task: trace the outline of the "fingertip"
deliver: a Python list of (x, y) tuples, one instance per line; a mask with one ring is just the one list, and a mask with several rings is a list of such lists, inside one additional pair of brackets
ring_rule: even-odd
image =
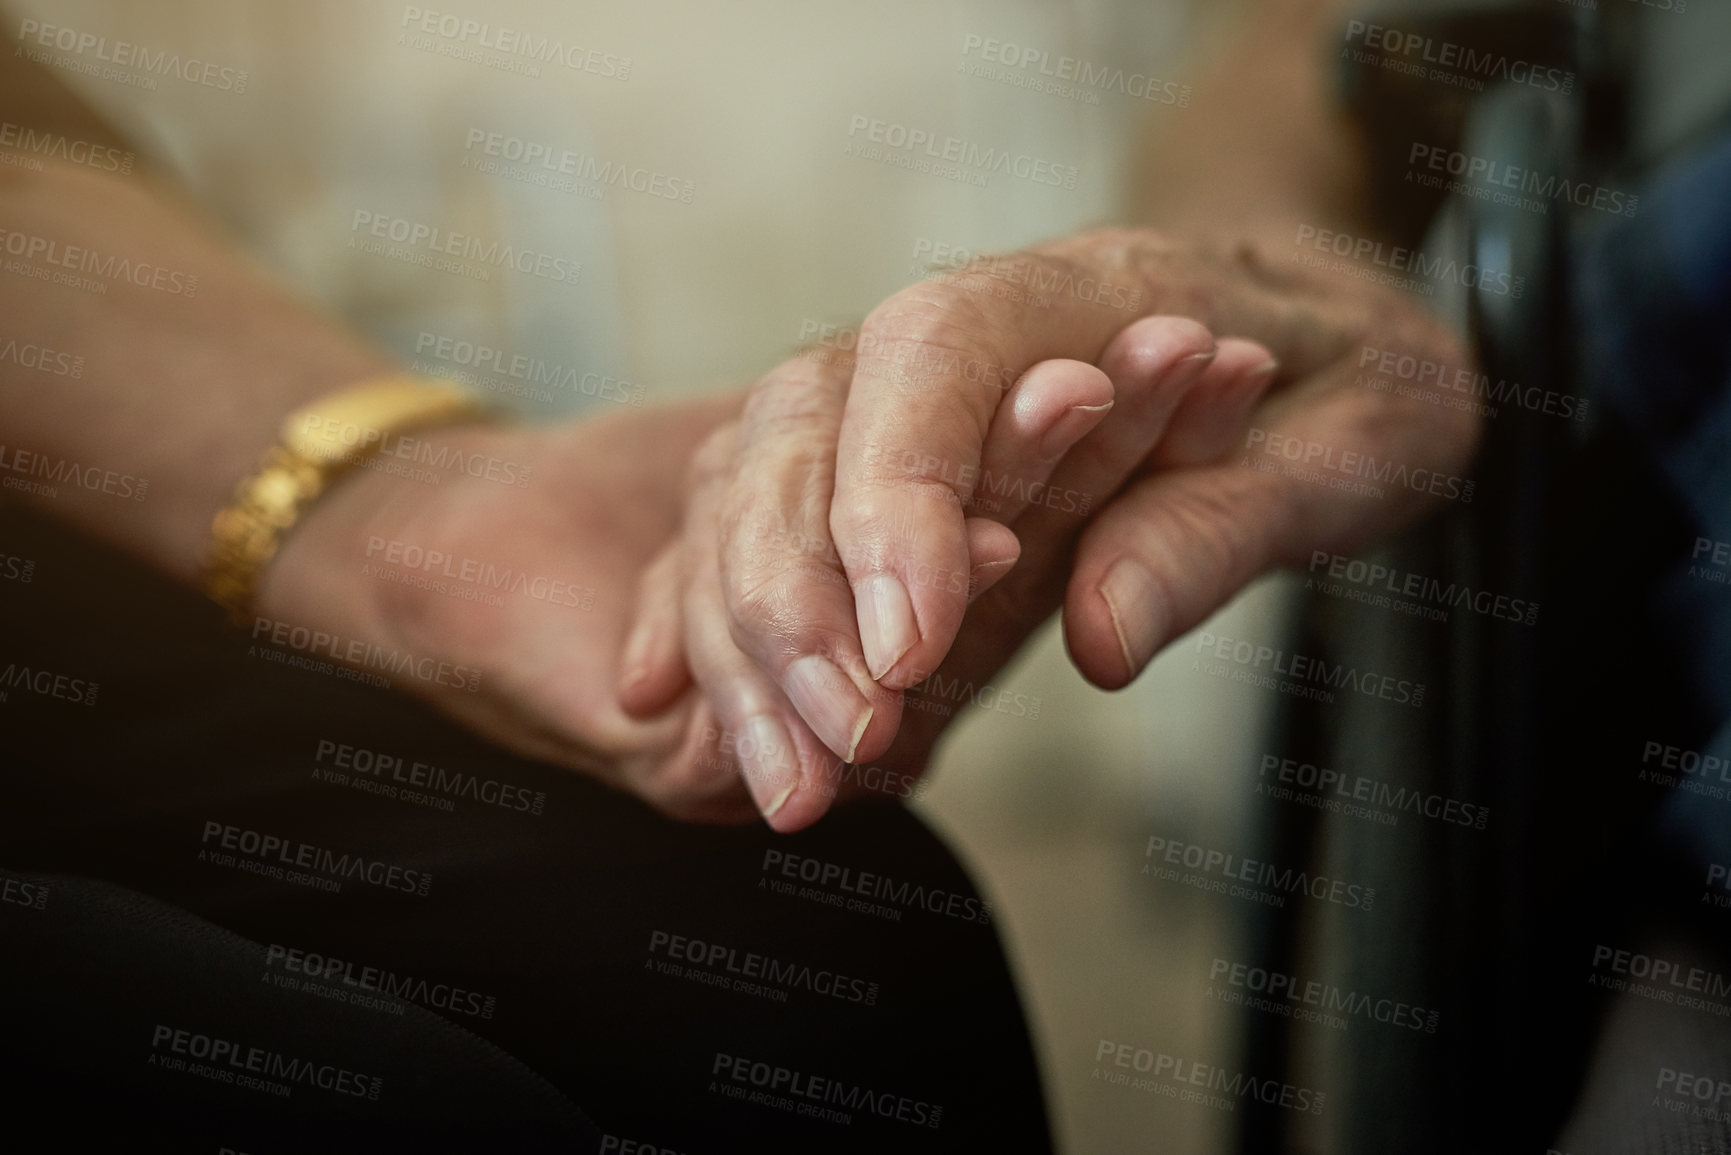
[(1264, 392), (1278, 375), (1281, 363), (1267, 347), (1257, 342), (1239, 338), (1226, 338), (1219, 341), (1217, 358), (1210, 370), (1211, 376), (1219, 376), (1221, 388), (1237, 399), (1249, 398), (1252, 402)]
[(1148, 382), (1182, 367), (1197, 376), (1216, 355), (1217, 347), (1213, 333), (1205, 326), (1189, 318), (1154, 316), (1141, 319), (1127, 326), (1108, 345), (1100, 360), (1100, 368), (1121, 388), (1129, 383)]
[(1077, 669), (1094, 685), (1111, 691), (1126, 687), (1139, 676), (1165, 641), (1168, 614), (1157, 583), (1141, 560), (1126, 554), (1104, 567), (1078, 568), (1067, 594), (1064, 621), (1065, 644)]
[[(1097, 366), (1076, 360), (1054, 359), (1035, 364), (1017, 382), (1005, 411), (995, 420), (981, 459), (1000, 468), (1024, 466), (1058, 459), (1104, 419), (1115, 403), (1115, 391), (1110, 377)], [(1018, 460), (1025, 455), (1033, 461)]]
[(920, 642), (921, 636), (912, 598), (907, 586), (893, 573), (879, 572), (865, 577), (853, 587), (858, 625), (864, 655), (871, 677), (882, 683), (908, 652)]
[(1218, 458), (1236, 443), (1253, 410), (1277, 379), (1281, 365), (1265, 346), (1249, 340), (1230, 338), (1220, 340), (1217, 356), (1183, 398), (1150, 462), (1161, 469), (1203, 464)]
[(1006, 526), (992, 519), (976, 518), (966, 522), (971, 567), (968, 600), (970, 605), (990, 589), (1013, 569), (1020, 557), (1021, 545), (1015, 533)]
[(781, 812), (796, 789), (800, 778), (797, 753), (787, 727), (771, 711), (747, 718), (740, 727), (735, 746), (741, 775), (754, 802), (766, 821), (771, 821)]
[(990, 518), (967, 518), (964, 525), (967, 537), (971, 568), (977, 571), (980, 567), (1014, 563), (1020, 556), (1021, 546), (1016, 534), (1007, 526)]
[(856, 680), (827, 657), (820, 654), (807, 654), (792, 661), (781, 673), (779, 681), (782, 691), (819, 743), (841, 759), (851, 759), (876, 718), (877, 706)]
[(811, 731), (797, 725), (793, 733), (793, 746), (798, 762), (798, 776), (771, 800), (772, 805), (761, 808), (763, 820), (770, 829), (780, 834), (791, 834), (812, 826), (830, 810), (839, 792), (839, 781), (843, 762), (837, 761)]
[(622, 711), (631, 717), (642, 719), (657, 715), (670, 708), (692, 684), (692, 677), (673, 630), (657, 628), (655, 622), (644, 619), (634, 627), (632, 640), (627, 644), (617, 686), (617, 698)]

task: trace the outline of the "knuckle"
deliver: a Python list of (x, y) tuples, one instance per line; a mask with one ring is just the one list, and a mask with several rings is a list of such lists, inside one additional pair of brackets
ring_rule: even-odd
[(801, 515), (806, 505), (796, 499), (794, 518), (790, 519), (779, 502), (764, 500), (760, 492), (735, 488), (725, 498), (722, 509), (723, 543), (721, 563), (724, 578), (741, 578), (771, 569), (792, 559), (806, 559), (827, 564), (840, 564), (833, 543), (821, 520), (814, 522)]
[(815, 593), (825, 588), (838, 589), (846, 583), (841, 574), (814, 559), (802, 558), (773, 567), (762, 567), (723, 575), (724, 603), (731, 638), (744, 653), (755, 655), (784, 648), (788, 652), (830, 652), (850, 630), (824, 621), (822, 607), (831, 603), (831, 599)]
[(731, 474), (735, 462), (737, 426), (731, 422), (714, 431), (703, 440), (691, 458), (687, 476), (689, 487), (695, 488)]
[(755, 442), (765, 435), (784, 431), (803, 435), (838, 418), (836, 370), (808, 359), (796, 357), (777, 366), (749, 391), (742, 418), (742, 425), (751, 441)]
[[(931, 528), (953, 518), (958, 527), (963, 517), (965, 496), (953, 481), (909, 471), (869, 485), (855, 487), (832, 508), (831, 520), (838, 540), (857, 543), (877, 542), (877, 548), (906, 547), (920, 541)], [(851, 568), (856, 562), (869, 562), (876, 559), (844, 555), (841, 560)]]
[(1003, 308), (991, 308), (991, 297), (980, 290), (990, 287), (988, 274), (962, 270), (939, 281), (922, 282), (896, 293), (871, 312), (861, 327), (859, 354), (861, 366), (891, 377), (884, 370), (919, 368), (950, 354), (1001, 365), (1005, 326), (1012, 321)]

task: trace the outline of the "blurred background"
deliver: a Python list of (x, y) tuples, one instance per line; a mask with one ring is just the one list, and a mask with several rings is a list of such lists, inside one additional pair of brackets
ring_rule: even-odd
[[(589, 3), (545, 0), (409, 5), (381, 0), (296, 0), (292, 3), (95, 0), (7, 0), (11, 15), (208, 60), (245, 77), (230, 89), (159, 77), (153, 88), (67, 71), (56, 74), (173, 172), (266, 268), (425, 372), (455, 376), (536, 418), (574, 414), (636, 394), (651, 404), (747, 381), (814, 340), (841, 343), (870, 308), (951, 252), (998, 252), (1127, 215), (1138, 144), (1152, 125), (1187, 114), (1179, 94), (1242, 4), (1195, 0), (845, 0)], [(1148, 836), (1243, 846), (1272, 695), (1195, 672), (1181, 641), (1129, 690), (1109, 696), (1083, 684), (1050, 626), (1000, 683), (1039, 716), (965, 706), (916, 805), (968, 861), (996, 909), (1036, 1035), (1060, 1148), (1075, 1155), (1145, 1150), (1223, 1151), (1232, 1115), (1095, 1080), (1095, 1047), (1106, 1038), (1210, 1063), (1235, 1063), (1236, 1013), (1208, 997), (1210, 961), (1232, 955), (1245, 905), (1139, 874)], [(850, 155), (861, 116), (1075, 168), (1073, 189), (992, 173), (982, 186)], [(368, 251), (366, 227), (383, 218), (426, 224), (581, 262), (576, 286), (521, 275), (461, 276)], [(536, 185), (504, 157), (533, 144), (656, 175), (676, 198), (617, 184)], [(582, 45), (591, 68), (537, 65), (435, 30), (450, 16)], [(1291, 588), (1279, 578), (1254, 586), (1208, 630), (1276, 643)], [(1035, 83), (1064, 56), (1123, 73), (1124, 83), (1042, 91)], [(550, 367), (533, 389), (466, 351), (483, 346)]]

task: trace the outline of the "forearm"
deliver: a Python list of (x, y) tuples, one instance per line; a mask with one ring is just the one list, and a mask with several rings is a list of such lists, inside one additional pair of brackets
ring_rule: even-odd
[(1363, 0), (1256, 0), (1243, 6), (1217, 34), (1188, 110), (1167, 110), (1149, 125), (1132, 200), (1140, 222), (1193, 235), (1289, 244), (1298, 224), (1347, 230), (1362, 225), (1366, 217), (1365, 147), (1362, 137), (1337, 100), (1330, 44), (1339, 39), (1349, 15)]
[[(78, 378), (24, 367), (13, 357), (0, 362), (0, 477), (39, 484), (7, 490), (186, 581), (197, 579), (212, 518), (272, 442), (282, 416), (319, 395), (389, 367), (388, 359), (277, 290), (149, 177), (112, 175), (51, 161), (40, 171), (8, 175), (1, 183), (0, 340), (49, 348), (83, 360)], [(41, 279), (43, 272), (66, 275), (72, 285)]]

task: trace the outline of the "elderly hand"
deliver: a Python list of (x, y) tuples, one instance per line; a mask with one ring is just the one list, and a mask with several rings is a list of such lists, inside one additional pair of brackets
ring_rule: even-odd
[[(691, 498), (683, 547), (656, 562), (627, 654), (622, 703), (643, 716), (680, 699), (690, 669), (734, 743), (759, 806), (778, 830), (800, 829), (824, 813), (848, 762), (883, 758), (918, 770), (939, 726), (923, 714), (899, 743), (901, 693), (937, 672), (976, 681), (988, 676), (1060, 601), (1071, 656), (1088, 679), (1110, 689), (1129, 683), (1163, 645), (1202, 620), (1259, 573), (1320, 550), (1348, 551), (1410, 519), (1432, 502), (1433, 485), (1393, 486), (1388, 493), (1287, 466), (1294, 445), (1302, 460), (1395, 462), (1407, 478), (1452, 478), (1468, 462), (1478, 434), (1474, 416), (1356, 383), (1367, 347), (1455, 367), (1468, 363), (1458, 339), (1414, 303), (1380, 286), (1276, 266), (1249, 249), (1219, 254), (1142, 230), (1092, 232), (971, 266), (902, 291), (873, 312), (860, 331), (857, 360), (794, 359), (754, 389), (743, 419), (707, 444)], [(1003, 579), (970, 613), (969, 593)], [(1213, 332), (1234, 335), (1209, 362)]]

